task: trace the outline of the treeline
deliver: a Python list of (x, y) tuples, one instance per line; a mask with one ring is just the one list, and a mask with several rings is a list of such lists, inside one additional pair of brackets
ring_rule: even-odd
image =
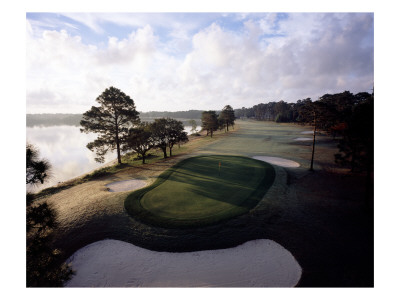
[[(26, 114), (26, 127), (42, 126), (46, 127), (53, 126), (67, 125), (71, 126), (75, 126), (79, 127), (83, 116), (83, 114), (71, 114), (53, 113), (55, 114), (47, 113), (41, 114)], [(168, 111), (160, 112), (153, 111), (151, 112), (139, 112), (141, 120), (149, 122), (153, 121), (160, 118), (172, 118), (176, 119), (180, 121), (186, 126), (191, 125), (190, 120), (195, 120), (200, 123), (202, 112), (201, 110), (190, 110), (188, 111), (166, 112)]]
[(213, 132), (219, 129), (220, 130), (225, 129), (225, 131), (229, 131), (229, 126), (234, 126), (235, 122), (235, 116), (233, 108), (229, 105), (226, 105), (219, 114), (215, 111), (209, 110), (211, 111), (203, 111), (201, 118), (202, 130), (206, 130), (208, 137), (209, 133), (212, 138), (213, 136)]
[[(305, 105), (311, 101), (310, 97), (293, 103), (288, 103), (282, 100), (277, 102), (260, 103), (249, 108), (243, 107), (239, 109), (235, 109), (235, 118), (250, 118), (264, 121), (287, 122), (302, 122), (300, 112)], [(326, 94), (319, 98), (319, 100), (328, 104), (334, 109), (339, 110), (337, 111), (350, 110), (355, 105), (371, 97), (371, 94), (364, 92), (353, 94), (348, 91), (344, 91), (343, 93), (331, 94)]]
[(141, 119), (145, 119), (148, 118), (153, 119), (164, 118), (185, 119), (195, 119), (199, 120), (201, 119), (202, 111), (200, 110), (190, 110), (186, 111), (179, 111), (173, 112), (165, 111), (161, 112), (157, 111), (143, 112), (139, 112), (140, 114)]
[(339, 153), (335, 155), (335, 159), (336, 163), (350, 167), (352, 172), (359, 171), (366, 171), (369, 178), (373, 170), (373, 153), (374, 95), (366, 92), (354, 94), (348, 91), (341, 92), (343, 93), (330, 94), (326, 94), (313, 101), (309, 98), (299, 100), (295, 103), (288, 103), (284, 101), (264, 103), (257, 104), (250, 108), (243, 107), (235, 110), (235, 118), (249, 118), (262, 121), (289, 122), (312, 125), (314, 128), (314, 135), (310, 170), (313, 170), (313, 163), (315, 143), (315, 133), (322, 130), (334, 138), (338, 138), (338, 143)]
[(105, 155), (109, 151), (116, 150), (117, 156), (118, 164), (122, 163), (121, 156), (121, 152), (126, 152), (133, 151), (141, 158), (144, 165), (146, 154), (151, 148), (158, 148), (162, 150), (164, 154), (164, 158), (167, 158), (167, 147), (171, 157), (173, 145), (179, 145), (188, 141), (187, 133), (184, 130), (184, 126), (182, 122), (168, 117), (157, 118), (152, 122), (144, 122), (140, 118), (134, 102), (131, 98), (120, 90), (111, 86), (95, 99), (100, 106), (92, 106), (91, 109), (85, 112), (80, 123), (80, 131), (84, 133), (94, 132), (98, 134), (94, 141), (87, 144), (87, 148), (96, 154), (95, 160), (103, 164)]
[(43, 126), (47, 127), (50, 126), (64, 125), (75, 126), (80, 126), (80, 122), (82, 119), (82, 114), (67, 114), (57, 113), (53, 114), (49, 113), (45, 113), (41, 114), (26, 114), (26, 127)]

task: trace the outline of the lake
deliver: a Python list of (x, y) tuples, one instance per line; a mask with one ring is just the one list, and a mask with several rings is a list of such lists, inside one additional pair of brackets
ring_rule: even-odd
[[(32, 127), (26, 127), (26, 141), (36, 146), (40, 152), (40, 158), (45, 158), (52, 164), (52, 177), (43, 184), (36, 187), (27, 187), (27, 191), (33, 192), (37, 192), (43, 189), (73, 178), (93, 170), (117, 158), (115, 153), (107, 153), (104, 164), (97, 163), (95, 160), (96, 155), (85, 147), (88, 143), (96, 139), (97, 135), (93, 133), (86, 134), (80, 132), (80, 127), (74, 126), (62, 125), (60, 126), (40, 127), (36, 126)], [(191, 126), (185, 126), (185, 131), (190, 134)], [(200, 131), (200, 126), (196, 129)]]

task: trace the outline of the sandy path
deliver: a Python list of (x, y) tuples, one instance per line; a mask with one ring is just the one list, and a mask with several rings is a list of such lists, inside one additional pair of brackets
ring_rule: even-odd
[(295, 168), (300, 167), (300, 164), (292, 160), (285, 159), (277, 157), (267, 156), (255, 156), (251, 157), (254, 159), (261, 160), (267, 162), (271, 164), (277, 165), (283, 167)]
[(114, 182), (107, 184), (106, 185), (110, 192), (121, 192), (134, 190), (139, 189), (147, 185), (146, 181), (137, 179), (133, 179), (131, 180), (126, 180), (122, 181)]
[(103, 240), (89, 245), (77, 251), (69, 260), (72, 264), (73, 269), (77, 271), (76, 275), (67, 283), (66, 287), (141, 287), (207, 287), (211, 286), (220, 287), (294, 287), (300, 279), (302, 271), (299, 265), (290, 252), (272, 240), (261, 239), (247, 242), (236, 247), (225, 249), (179, 253), (159, 252), (147, 250), (122, 241), (114, 240)]

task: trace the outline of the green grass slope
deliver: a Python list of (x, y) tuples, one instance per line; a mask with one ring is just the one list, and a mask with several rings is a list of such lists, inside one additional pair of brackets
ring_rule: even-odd
[(245, 213), (257, 205), (273, 182), (276, 175), (272, 166), (264, 162), (241, 156), (210, 155), (193, 157), (180, 162), (160, 175), (154, 184), (130, 194), (125, 201), (125, 208), (131, 216), (145, 223), (157, 226), (175, 228), (197, 227), (216, 223)]

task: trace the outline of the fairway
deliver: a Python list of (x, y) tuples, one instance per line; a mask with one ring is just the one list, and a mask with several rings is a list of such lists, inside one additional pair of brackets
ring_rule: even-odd
[(160, 175), (156, 182), (149, 186), (130, 194), (125, 201), (125, 207), (129, 214), (143, 222), (157, 226), (177, 228), (202, 226), (216, 223), (245, 213), (257, 205), (273, 182), (275, 177), (274, 169), (270, 164), (242, 156), (233, 156), (212, 155), (193, 157), (180, 162)]

